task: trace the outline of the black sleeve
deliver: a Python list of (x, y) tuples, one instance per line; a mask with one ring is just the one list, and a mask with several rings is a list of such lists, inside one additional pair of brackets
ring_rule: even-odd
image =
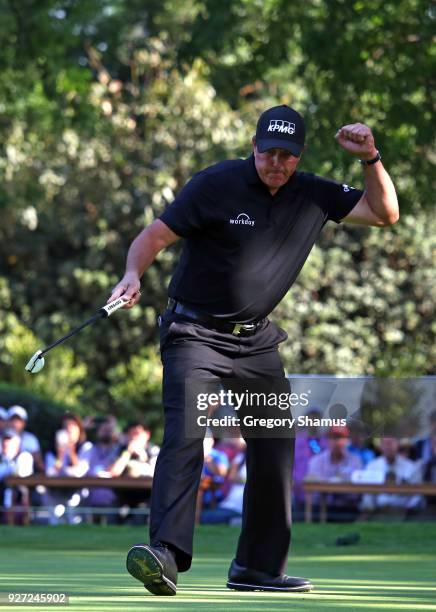
[(211, 211), (213, 208), (213, 191), (207, 177), (204, 172), (200, 172), (192, 177), (192, 178), (182, 189), (175, 199), (162, 214), (159, 219), (167, 225), (173, 232), (182, 237), (187, 237), (200, 230), (205, 228), (210, 221)]
[(344, 183), (342, 184), (332, 180), (317, 176), (314, 177), (313, 191), (312, 191), (315, 202), (323, 209), (326, 214), (328, 219), (339, 223), (341, 219), (348, 215), (362, 196), (363, 191), (350, 186)]

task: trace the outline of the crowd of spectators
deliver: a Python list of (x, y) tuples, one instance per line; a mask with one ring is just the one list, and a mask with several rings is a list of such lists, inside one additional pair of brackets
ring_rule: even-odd
[[(12, 475), (23, 476), (39, 473), (49, 476), (63, 476), (74, 477), (93, 476), (107, 479), (107, 487), (81, 488), (79, 480), (76, 490), (48, 487), (38, 487), (33, 503), (48, 508), (48, 523), (82, 521), (79, 509), (83, 507), (96, 509), (125, 508), (124, 517), (130, 517), (129, 509), (147, 507), (150, 500), (150, 489), (112, 489), (109, 478), (124, 476), (136, 477), (153, 476), (159, 447), (152, 443), (150, 430), (139, 422), (131, 422), (120, 432), (115, 416), (82, 418), (71, 412), (65, 413), (54, 436), (51, 447), (43, 453), (37, 437), (26, 429), (28, 412), (21, 406), (15, 405), (7, 409), (0, 407), (0, 506), (11, 506), (11, 492), (5, 484), (5, 478)], [(415, 440), (399, 440), (389, 437), (383, 437), (369, 444), (361, 423), (355, 422), (349, 426), (334, 426), (326, 430), (312, 425), (296, 433), (296, 451), (293, 477), (293, 519), (302, 519), (304, 514), (304, 481), (311, 480), (331, 482), (400, 483), (436, 482), (436, 410), (430, 416), (430, 431), (428, 436)], [(245, 440), (241, 437), (232, 437), (215, 440), (208, 431), (204, 441), (204, 461), (202, 480), (208, 484), (204, 487), (201, 522), (239, 524), (242, 517), (242, 504), (246, 472)], [(393, 514), (409, 517), (417, 515), (436, 516), (436, 498), (388, 493), (358, 495), (351, 494), (328, 494), (327, 499), (328, 520), (347, 521), (383, 514)], [(321, 416), (314, 408), (308, 414), (312, 423)], [(319, 502), (315, 495), (315, 512)]]
[(108, 487), (82, 488), (78, 480), (77, 490), (41, 486), (37, 487), (32, 500), (35, 505), (48, 508), (47, 522), (51, 524), (62, 522), (82, 522), (80, 508), (85, 507), (102, 510), (117, 507), (123, 507), (129, 509), (146, 505), (149, 500), (149, 490), (127, 490), (115, 491), (110, 486), (110, 477), (125, 476), (136, 477), (153, 475), (159, 447), (152, 443), (150, 430), (140, 422), (131, 422), (120, 432), (116, 417), (110, 416), (84, 419), (71, 412), (66, 412), (62, 417), (50, 448), (43, 453), (37, 437), (26, 429), (28, 415), (24, 407), (15, 405), (7, 409), (0, 407), (0, 506), (6, 508), (11, 505), (12, 490), (6, 486), (5, 479), (9, 476), (29, 476), (37, 473), (52, 477), (75, 477), (94, 476), (108, 479)]
[[(394, 483), (399, 484), (416, 484), (424, 482), (436, 483), (436, 411), (432, 411), (429, 421), (430, 427), (429, 435), (418, 439), (399, 439), (387, 436), (375, 439), (371, 445), (365, 437), (365, 428), (361, 422), (350, 423), (350, 427), (342, 426), (333, 426), (325, 434), (315, 427), (296, 438), (296, 489), (300, 493), (303, 480), (331, 482), (355, 482), (370, 484)], [(420, 516), (436, 517), (436, 499), (419, 495), (402, 495), (394, 493), (361, 494), (327, 494), (327, 520), (336, 521), (351, 521), (357, 519), (380, 518), (385, 515), (392, 515), (405, 518)], [(300, 495), (294, 498), (294, 512), (302, 516), (304, 498)], [(315, 496), (315, 509), (319, 508), (319, 497)], [(303, 458), (303, 471), (297, 466)]]

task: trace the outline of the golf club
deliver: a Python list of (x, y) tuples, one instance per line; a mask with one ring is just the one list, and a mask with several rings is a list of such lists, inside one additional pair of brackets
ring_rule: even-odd
[(43, 349), (38, 350), (31, 358), (25, 367), (25, 370), (33, 374), (35, 374), (42, 370), (45, 364), (45, 360), (43, 356), (47, 352), (65, 341), (80, 331), (85, 327), (93, 323), (101, 318), (106, 318), (124, 305), (129, 301), (125, 297), (120, 297), (102, 307), (90, 318), (82, 324), (71, 331), (67, 334)]

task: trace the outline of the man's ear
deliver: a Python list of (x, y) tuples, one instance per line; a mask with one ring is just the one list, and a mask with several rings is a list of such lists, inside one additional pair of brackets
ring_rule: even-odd
[(254, 135), (252, 138), (253, 151), (255, 149), (256, 145), (256, 138)]

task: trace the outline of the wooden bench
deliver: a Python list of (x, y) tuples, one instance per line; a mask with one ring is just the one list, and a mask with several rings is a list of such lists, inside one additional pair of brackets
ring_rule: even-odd
[(317, 493), (320, 494), (320, 522), (325, 523), (327, 519), (327, 509), (326, 496), (333, 493), (344, 494), (378, 494), (382, 493), (389, 494), (436, 496), (436, 483), (404, 484), (387, 483), (385, 484), (358, 484), (346, 482), (308, 481), (303, 481), (303, 487), (305, 498), (305, 523), (312, 523), (313, 495)]
[[(58, 476), (49, 477), (43, 474), (36, 474), (26, 477), (9, 477), (5, 479), (6, 486), (11, 488), (13, 492), (24, 487), (25, 499), (22, 506), (16, 506), (16, 495), (12, 495), (12, 506), (6, 510), (7, 520), (8, 524), (14, 524), (14, 517), (19, 511), (23, 512), (24, 524), (29, 524), (30, 520), (29, 507), (30, 491), (38, 486), (43, 486), (49, 489), (51, 488), (72, 490), (77, 489), (102, 487), (117, 490), (121, 489), (142, 490), (144, 489), (151, 490), (153, 480), (152, 476), (134, 477), (125, 476), (108, 478), (93, 476), (76, 477)], [(199, 523), (203, 500), (203, 493), (212, 486), (210, 477), (206, 477), (201, 480), (197, 497), (196, 516), (196, 522)]]

